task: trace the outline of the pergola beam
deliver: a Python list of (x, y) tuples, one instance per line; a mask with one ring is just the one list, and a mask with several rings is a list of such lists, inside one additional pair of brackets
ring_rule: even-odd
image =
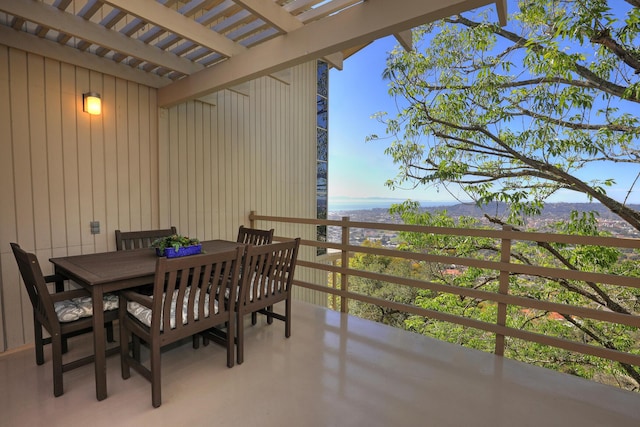
[[(249, 10), (254, 14), (259, 16), (264, 21), (275, 27), (284, 34), (289, 33), (305, 26), (300, 20), (288, 12), (285, 8), (278, 6), (275, 2), (258, 0), (235, 0), (235, 2)], [(343, 63), (343, 56), (341, 52), (335, 52), (329, 55), (325, 55), (323, 59), (335, 68), (342, 69)]]
[(312, 22), (283, 36), (277, 37), (254, 47), (248, 51), (159, 89), (158, 100), (160, 106), (167, 107), (239, 84), (243, 82), (355, 46), (365, 44), (382, 37), (406, 31), (423, 24), (494, 3), (505, 8), (499, 15), (506, 17), (506, 5), (505, 1), (475, 0), (452, 0), (445, 2), (437, 0), (368, 0), (337, 14)]
[(400, 44), (406, 51), (410, 51), (413, 49), (412, 32), (411, 30), (407, 30), (396, 33), (393, 34), (396, 39)]

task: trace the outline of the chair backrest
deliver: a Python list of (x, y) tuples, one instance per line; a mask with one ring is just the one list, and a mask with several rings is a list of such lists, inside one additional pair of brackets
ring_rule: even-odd
[(119, 230), (115, 230), (116, 242), (116, 250), (126, 250), (131, 249), (146, 248), (150, 247), (153, 241), (159, 238), (177, 234), (177, 230), (175, 226), (168, 229), (146, 230), (140, 231), (122, 232)]
[[(220, 253), (202, 254), (175, 258), (157, 257), (154, 287), (154, 296), (152, 305), (151, 332), (152, 336), (164, 335), (163, 341), (170, 342), (189, 336), (225, 322), (216, 319), (226, 315), (228, 320), (233, 319), (233, 304), (225, 303), (225, 297), (235, 298), (238, 286), (240, 266), (245, 249), (242, 245), (236, 249)], [(165, 298), (160, 297), (165, 292)]]
[(239, 303), (245, 305), (260, 305), (266, 301), (284, 299), (289, 295), (297, 261), (300, 237), (293, 240), (256, 246), (248, 246), (246, 251), (241, 270), (241, 281)]
[(266, 230), (257, 229), (240, 226), (238, 231), (237, 242), (254, 245), (260, 245), (269, 244), (273, 242), (274, 229)]
[(12, 249), (21, 275), (32, 305), (34, 314), (38, 321), (52, 334), (59, 332), (60, 326), (58, 319), (55, 312), (54, 305), (47, 286), (37, 258), (34, 254), (26, 252), (17, 243), (10, 243)]

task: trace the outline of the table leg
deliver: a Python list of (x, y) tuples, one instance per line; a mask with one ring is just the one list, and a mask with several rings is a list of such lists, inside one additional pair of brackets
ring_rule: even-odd
[(96, 394), (97, 401), (104, 400), (107, 396), (106, 365), (106, 352), (104, 322), (104, 314), (103, 291), (100, 286), (92, 286), (93, 324), (94, 350), (95, 360), (94, 364), (95, 368)]

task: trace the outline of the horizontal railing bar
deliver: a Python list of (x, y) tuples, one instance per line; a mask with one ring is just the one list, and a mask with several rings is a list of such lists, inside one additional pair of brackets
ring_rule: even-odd
[(349, 296), (350, 292), (346, 292), (340, 289), (328, 287), (323, 286), (312, 283), (302, 281), (295, 279), (293, 281), (293, 285), (299, 286), (317, 291), (326, 293), (338, 296), (347, 297)]
[(525, 265), (523, 264), (505, 263), (497, 261), (480, 260), (471, 258), (457, 257), (419, 253), (420, 252), (399, 251), (391, 249), (377, 248), (350, 245), (346, 245), (347, 251), (415, 260), (419, 261), (436, 262), (444, 264), (454, 264), (498, 271), (504, 271), (548, 278), (553, 277), (571, 280), (576, 280), (638, 288), (640, 288), (640, 277), (633, 277), (566, 269)]
[[(457, 287), (413, 279), (387, 275), (359, 270), (331, 266), (330, 271), (341, 272), (349, 275), (401, 285), (439, 292), (452, 294), (487, 301), (506, 304), (569, 315), (622, 324), (634, 327), (640, 327), (640, 316), (636, 316), (620, 313), (545, 301), (529, 298), (463, 287)], [(325, 265), (299, 260), (298, 265), (313, 268), (329, 266)], [(332, 289), (326, 287), (316, 290)], [(326, 268), (317, 268), (323, 270)]]
[[(599, 246), (606, 246), (622, 248), (640, 249), (640, 239), (620, 237), (598, 236), (589, 236), (532, 232), (518, 231), (513, 230), (509, 231), (501, 230), (427, 226), (389, 223), (358, 222), (335, 220), (307, 219), (299, 218), (268, 216), (252, 214), (249, 219), (277, 222), (333, 226), (340, 227), (359, 228), (395, 231), (417, 232), (427, 234), (480, 237), (499, 239), (508, 239), (522, 241)], [(322, 242), (313, 242), (317, 244)]]
[(380, 305), (380, 302), (386, 302), (388, 307), (400, 311), (404, 311), (424, 317), (445, 321), (469, 327), (538, 343), (594, 356), (601, 357), (620, 362), (640, 366), (640, 355), (633, 354), (577, 342), (555, 337), (548, 336), (531, 332), (472, 319), (455, 315), (417, 307), (364, 295), (358, 294), (361, 301), (370, 303), (376, 305)]

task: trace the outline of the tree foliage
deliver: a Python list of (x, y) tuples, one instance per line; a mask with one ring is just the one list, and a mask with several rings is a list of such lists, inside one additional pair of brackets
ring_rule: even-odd
[[(507, 314), (507, 326), (518, 329), (627, 352), (640, 354), (639, 335), (636, 328), (572, 316), (510, 305)], [(608, 309), (616, 312), (639, 315), (640, 290), (618, 286), (610, 286), (582, 281), (517, 274), (511, 274), (509, 280), (509, 293), (516, 296), (576, 306)], [(631, 365), (617, 364), (592, 356), (569, 352), (531, 342), (508, 339), (504, 355), (527, 362), (636, 390), (640, 389), (640, 369)], [(510, 255), (513, 263), (551, 267), (568, 267), (587, 271), (636, 276), (640, 273), (635, 261), (616, 249), (581, 245), (577, 246), (537, 244), (513, 241)], [(404, 232), (399, 236), (403, 249), (441, 255), (496, 261), (501, 261), (501, 245), (498, 239), (480, 237)], [(454, 294), (419, 291), (415, 301), (417, 306), (495, 324), (497, 317), (497, 306), (496, 302), (463, 297)], [(487, 351), (494, 351), (494, 334), (419, 316), (410, 316), (404, 324), (407, 329), (440, 339)], [(473, 288), (498, 293), (500, 272), (471, 267), (456, 269), (453, 275), (448, 268), (435, 264), (430, 266), (430, 280), (452, 286)], [(392, 207), (392, 212), (400, 214), (405, 223), (437, 227), (472, 228), (488, 228), (477, 219), (468, 217), (451, 218), (446, 211), (424, 212), (415, 201)], [(597, 230), (595, 216), (588, 214), (574, 214), (572, 221), (555, 223), (552, 227), (554, 232), (565, 232), (578, 224), (582, 235), (600, 236), (607, 234)]]
[[(355, 253), (348, 265), (353, 269), (398, 277), (423, 279), (428, 276), (428, 272), (424, 265), (406, 259), (362, 253)], [(406, 304), (413, 304), (418, 294), (418, 290), (408, 286), (395, 285), (384, 281), (355, 276), (351, 276), (349, 280), (349, 291), (386, 300)], [(349, 312), (353, 315), (397, 327), (404, 327), (404, 323), (409, 316), (406, 312), (359, 301), (354, 299), (349, 299)], [(380, 248), (381, 244), (377, 242), (365, 241), (362, 246)]]
[[(389, 81), (389, 92), (405, 106), (394, 119), (379, 113), (393, 139), (386, 151), (399, 166), (399, 175), (386, 183), (391, 187), (407, 185), (428, 186), (457, 194), (458, 188), (479, 205), (503, 202), (509, 206), (506, 217), (486, 216), (493, 224), (523, 227), (527, 217), (540, 214), (551, 196), (573, 192), (600, 203), (640, 232), (640, 213), (627, 203), (640, 177), (640, 2), (636, 0), (619, 1), (587, 0), (567, 1), (533, 0), (520, 2), (505, 28), (484, 12), (455, 16), (423, 27), (413, 33), (415, 49), (409, 52), (398, 49), (391, 52), (384, 75)], [(512, 275), (510, 292), (521, 296), (637, 314), (638, 291), (631, 289), (608, 287), (601, 284)], [(562, 322), (546, 313), (510, 308), (510, 325), (626, 351), (638, 352), (637, 330), (562, 315)], [(541, 244), (513, 246), (513, 262), (638, 276), (638, 267), (614, 249)], [(640, 382), (639, 368), (512, 341), (506, 351), (514, 357), (588, 377), (608, 375), (637, 389)], [(499, 245), (489, 240), (405, 233), (401, 236), (410, 250), (498, 259)], [(480, 319), (495, 317), (495, 306), (482, 301), (420, 293), (415, 303), (428, 308), (445, 307), (447, 311)], [(393, 209), (409, 224), (477, 227), (472, 218), (453, 219), (420, 211), (415, 203), (408, 202)], [(602, 235), (593, 212), (575, 212), (568, 221), (554, 225), (557, 232), (585, 235)], [(435, 279), (458, 286), (497, 287), (496, 274), (471, 268), (454, 278), (441, 275)], [(456, 327), (413, 316), (405, 324), (411, 329), (451, 340)], [(624, 194), (613, 193), (614, 179), (605, 175), (610, 165), (623, 165), (632, 171), (632, 182)], [(487, 346), (483, 334), (465, 331), (461, 339), (481, 349)], [(382, 139), (372, 134), (370, 140)]]
[(518, 223), (523, 216), (540, 213), (547, 199), (562, 190), (579, 193), (606, 206), (640, 231), (640, 213), (625, 203), (633, 187), (621, 198), (606, 192), (616, 181), (605, 176), (586, 179), (582, 171), (588, 166), (592, 172), (600, 164), (638, 164), (640, 160), (640, 121), (637, 112), (640, 107), (640, 11), (637, 0), (624, 2), (592, 0), (566, 1), (529, 0), (519, 3), (519, 9), (510, 17), (508, 26), (503, 28), (486, 15), (456, 16), (421, 28), (414, 33), (416, 49), (407, 52), (398, 48), (391, 53), (384, 75), (389, 81), (389, 92), (406, 106), (394, 119), (380, 113), (379, 118), (387, 123), (387, 133), (395, 137), (386, 151), (401, 168), (398, 176), (386, 184), (392, 187), (404, 185), (431, 185), (446, 189), (460, 188), (479, 205), (501, 200), (511, 206), (509, 222)]

